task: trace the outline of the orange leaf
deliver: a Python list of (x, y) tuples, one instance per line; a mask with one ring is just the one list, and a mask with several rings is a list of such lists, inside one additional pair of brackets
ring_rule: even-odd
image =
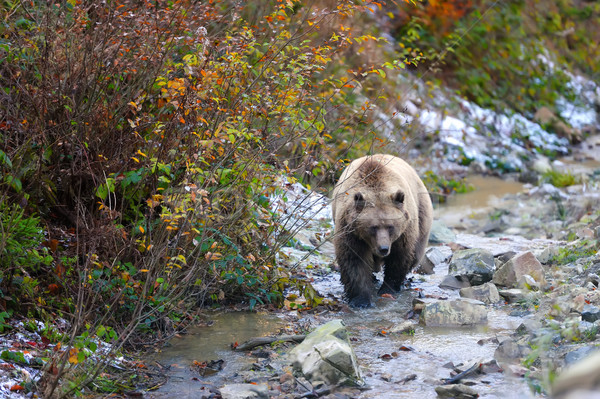
[(22, 385), (16, 384), (10, 387), (10, 391), (20, 391), (24, 390), (24, 387), (20, 386)]
[(384, 298), (395, 299), (394, 296), (390, 295), (392, 294), (387, 293), (385, 294), (383, 294), (380, 296)]

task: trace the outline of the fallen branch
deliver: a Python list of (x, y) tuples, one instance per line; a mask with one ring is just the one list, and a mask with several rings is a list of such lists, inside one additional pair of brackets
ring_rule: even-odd
[(473, 366), (449, 379), (445, 379), (443, 385), (455, 384), (459, 382), (461, 380), (471, 375), (476, 373), (480, 373), (481, 368), (481, 364), (482, 363), (478, 362), (473, 365)]
[(283, 335), (276, 337), (258, 337), (252, 338), (246, 342), (233, 349), (239, 351), (249, 350), (259, 346), (271, 344), (275, 342), (296, 342), (298, 343), (303, 341), (306, 335)]

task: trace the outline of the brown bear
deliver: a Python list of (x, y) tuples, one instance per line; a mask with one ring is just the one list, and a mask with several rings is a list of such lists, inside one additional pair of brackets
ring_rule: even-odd
[(371, 307), (371, 295), (374, 285), (373, 273), (381, 270), (381, 265), (384, 264), (384, 280), (378, 294), (395, 293), (399, 291), (406, 276), (422, 259), (428, 240), (432, 222), (433, 208), (428, 192), (415, 170), (402, 159), (389, 155), (378, 154), (355, 159), (343, 172), (333, 191), (332, 208), (335, 225), (334, 246), (346, 298), (351, 306), (364, 307)]

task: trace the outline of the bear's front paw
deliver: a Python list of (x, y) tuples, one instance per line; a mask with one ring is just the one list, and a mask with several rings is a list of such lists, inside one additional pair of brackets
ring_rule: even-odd
[(373, 306), (371, 302), (370, 297), (364, 296), (356, 296), (358, 297), (350, 298), (348, 302), (351, 307), (362, 308), (369, 308)]
[(378, 291), (378, 296), (381, 296), (387, 294), (393, 295), (397, 294), (400, 289), (400, 284), (391, 284), (387, 283), (384, 281)]

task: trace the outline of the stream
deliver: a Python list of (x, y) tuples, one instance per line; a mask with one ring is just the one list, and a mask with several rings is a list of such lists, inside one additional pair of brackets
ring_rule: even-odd
[[(174, 338), (168, 346), (154, 356), (154, 360), (170, 369), (168, 382), (149, 396), (153, 398), (194, 398), (206, 384), (217, 388), (228, 383), (248, 381), (248, 369), (259, 360), (255, 355), (231, 351), (231, 343), (241, 343), (253, 337), (281, 334), (290, 325), (306, 325), (313, 328), (335, 318), (342, 318), (352, 336), (352, 343), (369, 389), (360, 392), (359, 398), (406, 398), (410, 397), (437, 398), (434, 388), (442, 379), (450, 377), (451, 365), (465, 369), (477, 362), (492, 360), (499, 340), (513, 332), (525, 318), (509, 315), (513, 309), (507, 306), (489, 306), (487, 324), (473, 327), (453, 328), (425, 327), (416, 323), (413, 335), (404, 334), (381, 336), (379, 332), (404, 322), (419, 291), (425, 296), (450, 299), (458, 297), (458, 291), (438, 288), (439, 283), (448, 272), (447, 262), (435, 267), (433, 275), (414, 275), (411, 289), (402, 291), (395, 300), (379, 297), (374, 308), (362, 310), (325, 311), (319, 314), (299, 313), (294, 311), (266, 312), (206, 313), (210, 326), (192, 327), (186, 335)], [(492, 177), (472, 176), (467, 181), (477, 188), (471, 192), (451, 197), (447, 204), (436, 206), (435, 217), (451, 227), (460, 225), (462, 219), (471, 217), (477, 213), (486, 213), (501, 201), (506, 194), (515, 194), (523, 189), (523, 184)], [(506, 373), (490, 373), (477, 380), (475, 388), (482, 398), (522, 398), (533, 397), (525, 380)], [(332, 246), (324, 245), (320, 256), (312, 255), (314, 269), (324, 269), (329, 272), (315, 273), (313, 286), (323, 295), (340, 299), (343, 290), (337, 273), (331, 273), (327, 266), (332, 260)], [(208, 361), (224, 359), (224, 368), (214, 375), (201, 377), (192, 365), (193, 361)], [(287, 253), (292, 257), (300, 251), (289, 248)]]

